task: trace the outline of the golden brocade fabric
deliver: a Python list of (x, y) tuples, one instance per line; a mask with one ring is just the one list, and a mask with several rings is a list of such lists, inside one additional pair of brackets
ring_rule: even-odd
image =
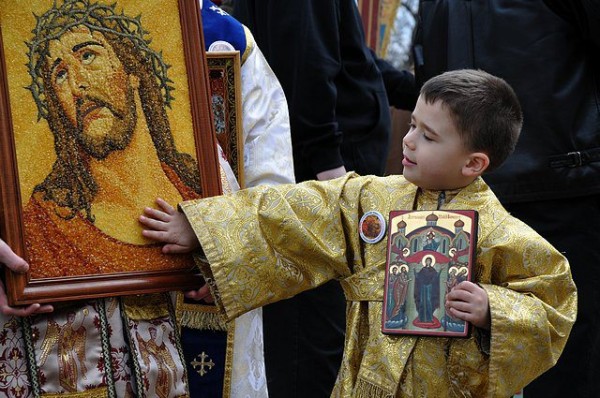
[(489, 335), (476, 329), (465, 339), (387, 335), (381, 334), (381, 327), (386, 241), (368, 245), (360, 240), (358, 232), (359, 219), (365, 212), (375, 210), (383, 214), (400, 209), (435, 209), (439, 196), (437, 192), (423, 192), (400, 176), (384, 177), (359, 177), (351, 173), (332, 181), (258, 188), (220, 197), (186, 202), (180, 205), (193, 226), (210, 264), (202, 269), (206, 277), (212, 279), (218, 302), (228, 318), (232, 319), (253, 308), (284, 299), (333, 279), (341, 280), (348, 302), (345, 352), (333, 397), (509, 397), (554, 364), (562, 351), (576, 316), (577, 294), (567, 260), (528, 226), (508, 214), (482, 179), (478, 179), (457, 193), (451, 192), (441, 209), (473, 209), (479, 212), (478, 242), (474, 278), (488, 293), (493, 327)]

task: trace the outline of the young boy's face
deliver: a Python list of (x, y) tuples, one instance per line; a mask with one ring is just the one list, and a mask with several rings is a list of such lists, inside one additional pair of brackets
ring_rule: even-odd
[(469, 184), (473, 178), (463, 176), (463, 168), (469, 161), (470, 152), (464, 146), (449, 110), (439, 100), (432, 104), (426, 103), (421, 95), (412, 114), (410, 129), (403, 141), (403, 152), (404, 158), (402, 162), (404, 169), (403, 173), (406, 179), (418, 186), (425, 189), (442, 190), (461, 188)]

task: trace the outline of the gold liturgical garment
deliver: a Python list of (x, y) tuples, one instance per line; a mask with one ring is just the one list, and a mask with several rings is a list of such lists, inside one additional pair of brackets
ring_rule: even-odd
[(362, 243), (358, 231), (359, 219), (365, 212), (375, 210), (385, 215), (396, 209), (436, 209), (438, 192), (422, 192), (399, 175), (384, 178), (348, 176), (325, 183), (314, 182), (274, 187), (259, 187), (232, 195), (187, 202), (181, 205), (196, 232), (210, 265), (202, 265), (219, 304), (230, 320), (251, 309), (284, 299), (333, 279), (340, 279), (348, 302), (345, 352), (333, 397), (509, 397), (553, 365), (562, 351), (576, 316), (577, 293), (567, 260), (528, 226), (509, 215), (481, 177), (458, 192), (440, 208), (449, 210), (472, 209), (479, 211), (478, 239), (473, 279), (486, 290), (489, 297), (492, 323), (490, 335), (475, 328), (467, 339), (386, 335), (381, 332), (382, 308), (386, 254), (386, 240), (373, 244)]

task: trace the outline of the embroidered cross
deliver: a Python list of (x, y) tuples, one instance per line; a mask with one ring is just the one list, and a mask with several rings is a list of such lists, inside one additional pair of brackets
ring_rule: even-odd
[[(208, 359), (209, 357), (208, 356), (205, 352), (203, 352), (195, 358), (191, 363), (192, 366), (197, 372), (200, 376), (203, 376), (209, 372), (207, 371), (213, 369), (211, 368), (216, 365), (215, 364), (212, 360)], [(205, 371), (205, 367), (209, 367), (207, 368), (209, 369)], [(200, 358), (200, 361), (197, 360), (197, 358)], [(199, 370), (195, 368), (199, 367)], [(209, 360), (207, 362), (206, 359), (207, 359)]]
[(210, 10), (214, 11), (223, 16), (228, 15), (225, 11), (218, 7), (213, 5), (214, 6), (209, 7)]

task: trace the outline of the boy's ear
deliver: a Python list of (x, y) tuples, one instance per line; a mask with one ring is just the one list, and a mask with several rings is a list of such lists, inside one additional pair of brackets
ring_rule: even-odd
[(462, 172), (464, 176), (469, 177), (477, 177), (483, 174), (488, 167), (490, 163), (488, 155), (479, 151), (474, 153), (470, 154), (467, 162), (463, 167)]

